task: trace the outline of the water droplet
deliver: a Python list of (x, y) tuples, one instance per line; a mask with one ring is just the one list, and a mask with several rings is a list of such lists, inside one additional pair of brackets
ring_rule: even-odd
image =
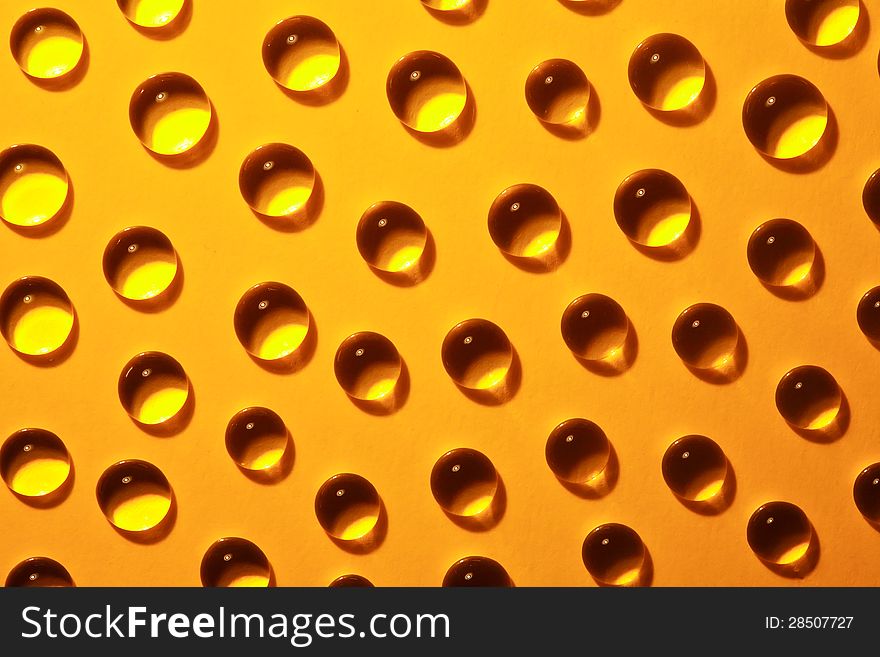
[(682, 239), (691, 222), (693, 209), (690, 195), (680, 180), (670, 173), (656, 169), (639, 170), (625, 178), (616, 191), (613, 205), (616, 222), (630, 241), (637, 245), (652, 248), (671, 248)]
[(326, 481), (317, 492), (315, 500), (315, 510), (318, 521), (327, 534), (336, 540), (345, 541), (366, 541), (378, 524), (382, 508), (381, 500), (374, 486), (366, 479), (356, 474), (344, 473), (335, 475)]
[(6, 587), (73, 587), (74, 583), (72, 578), (64, 566), (54, 560), (47, 557), (31, 557), (15, 565), (7, 576), (5, 583)]
[(739, 342), (739, 329), (734, 319), (727, 310), (715, 304), (707, 303), (699, 303), (688, 307), (677, 317), (672, 330), (672, 343), (677, 354), (688, 367), (698, 370), (723, 371), (735, 361)]
[(458, 448), (449, 451), (440, 457), (433, 467), (430, 479), (431, 490), (437, 503), (448, 513), (456, 516), (471, 517), (480, 516), (490, 511), (498, 488), (498, 473), (489, 458), (479, 451), (467, 448)]
[(21, 354), (51, 360), (57, 357), (61, 349), (66, 346), (73, 331), (75, 316), (73, 305), (64, 290), (54, 282), (42, 277), (27, 276), (11, 283), (0, 297), (0, 332), (13, 350)]
[(580, 418), (572, 418), (559, 423), (549, 434), (545, 448), (545, 458), (550, 469), (557, 478), (564, 482), (577, 485), (600, 483), (598, 478), (605, 472), (610, 460), (612, 448), (610, 442), (602, 429), (592, 421)]
[(104, 471), (97, 484), (96, 494), (98, 503), (108, 522), (121, 531), (129, 533), (137, 533), (170, 529), (169, 523), (164, 523), (172, 507), (173, 493), (167, 478), (155, 465), (139, 460), (125, 460), (112, 465)]
[(249, 540), (236, 537), (225, 537), (214, 542), (206, 551), (201, 561), (200, 574), (202, 585), (206, 587), (265, 587), (274, 586), (274, 579), (271, 564), (261, 549)]
[(393, 113), (404, 125), (419, 133), (435, 133), (452, 127), (464, 111), (467, 104), (468, 91), (464, 78), (454, 63), (442, 54), (430, 51), (416, 51), (403, 56), (392, 66), (386, 81), (386, 94)]
[[(616, 301), (602, 294), (593, 293), (580, 296), (570, 302), (563, 313), (561, 321), (561, 333), (566, 345), (575, 356), (586, 361), (611, 364), (615, 363), (621, 356), (629, 334), (629, 320), (624, 310)], [(589, 318), (589, 322), (580, 321)]]
[(610, 586), (634, 586), (643, 584), (647, 573), (647, 549), (637, 533), (625, 525), (610, 523), (595, 527), (585, 538), (582, 549), (582, 560), (590, 575), (600, 584)]
[(747, 540), (752, 550), (760, 560), (774, 567), (792, 568), (801, 575), (805, 574), (803, 568), (806, 559), (809, 555), (814, 538), (814, 532), (811, 524), (805, 513), (797, 506), (787, 502), (775, 501), (763, 504), (752, 514), (747, 527)]
[(103, 270), (105, 278), (116, 294), (129, 301), (139, 303), (143, 308), (158, 298), (167, 296), (177, 278), (179, 271), (179, 262), (176, 252), (169, 238), (155, 228), (143, 226), (125, 228), (112, 238), (105, 249), (103, 259)]
[(449, 331), (441, 348), (441, 357), (447, 373), (458, 386), (473, 390), (491, 390), (503, 384), (507, 377), (513, 362), (513, 347), (503, 330), (493, 323), (483, 319), (470, 319), (458, 324)]
[(184, 416), (183, 412), (190, 398), (190, 387), (188, 377), (179, 362), (169, 355), (161, 352), (144, 352), (133, 357), (123, 368), (118, 381), (118, 395), (123, 408), (136, 423), (150, 427), (176, 428), (178, 420)]
[(853, 486), (853, 498), (859, 512), (868, 520), (873, 523), (880, 522), (880, 463), (873, 463), (862, 470), (855, 479)]
[(67, 205), (70, 187), (67, 171), (55, 154), (40, 145), (22, 144), (10, 147), (0, 152), (0, 218), (11, 226), (26, 228), (42, 225), (60, 216)]
[(420, 266), (428, 241), (428, 231), (422, 219), (415, 210), (405, 204), (394, 201), (382, 201), (373, 204), (364, 212), (359, 221), (356, 233), (357, 246), (361, 256), (373, 269), (382, 272), (405, 275), (411, 281), (419, 281), (422, 270)]
[[(168, 157), (178, 156), (191, 151), (203, 142), (213, 120), (213, 108), (205, 91), (195, 79), (182, 73), (164, 73), (150, 77), (139, 85), (132, 95), (129, 106), (129, 118), (132, 129), (145, 148), (158, 155)], [(176, 102), (165, 102), (173, 94)]]
[[(262, 47), (262, 58), (266, 70), (276, 83), (282, 87), (298, 94), (320, 93), (321, 89), (328, 90), (326, 86), (338, 76), (342, 63), (341, 49), (338, 40), (330, 27), (315, 17), (301, 15), (284, 19), (277, 23), (265, 36)], [(289, 47), (296, 44), (295, 48)]]
[(459, 560), (449, 568), (442, 582), (442, 587), (511, 587), (512, 583), (506, 570), (496, 561), (487, 557), (477, 556), (470, 556)]
[(858, 325), (865, 336), (876, 344), (880, 345), (880, 313), (876, 312), (880, 307), (880, 286), (876, 286), (865, 293), (858, 305), (856, 315)]
[(795, 428), (808, 431), (826, 431), (836, 422), (843, 406), (843, 394), (834, 377), (826, 370), (818, 366), (806, 365), (793, 368), (781, 378), (776, 389), (776, 405), (779, 412), (786, 421)]
[[(245, 158), (239, 172), (239, 186), (243, 199), (253, 211), (262, 216), (278, 219), (297, 219), (308, 215), (316, 185), (317, 175), (313, 164), (305, 153), (291, 145), (279, 143), (270, 143), (258, 147)], [(269, 162), (273, 165), (267, 168)]]
[(253, 286), (243, 294), (235, 310), (233, 321), (236, 334), (241, 344), (250, 355), (261, 361), (281, 361), (281, 359), (292, 359), (301, 349), (311, 328), (310, 313), (303, 299), (295, 290), (284, 284), (276, 282), (264, 282)]
[(859, 0), (788, 0), (785, 4), (785, 13), (790, 28), (799, 39), (807, 45), (822, 48), (832, 47), (847, 41), (856, 28), (861, 16), (861, 5)]
[(696, 102), (704, 88), (706, 77), (706, 66), (702, 56), (694, 44), (678, 34), (663, 33), (650, 36), (637, 46), (630, 58), (628, 70), (628, 76), (631, 88), (638, 99), (646, 106), (654, 110), (672, 112), (682, 110)]
[(503, 190), (494, 200), (488, 212), (488, 228), (490, 236), (497, 247), (504, 253), (517, 259), (534, 260), (545, 259), (555, 251), (558, 238), (562, 228), (562, 212), (553, 196), (544, 188), (531, 184), (517, 184)]
[(32, 78), (40, 80), (51, 80), (67, 75), (79, 66), (83, 57), (84, 45), (84, 36), (79, 26), (73, 18), (59, 9), (49, 8), (31, 9), (20, 17), (13, 27), (10, 34), (10, 47), (14, 58), (23, 72)]
[(759, 280), (766, 285), (777, 288), (789, 288), (801, 285), (811, 277), (817, 249), (812, 237), (802, 225), (789, 219), (779, 218), (762, 223), (751, 235), (747, 248), (747, 256), (750, 267)]
[(149, 31), (162, 31), (174, 21), (183, 11), (189, 0), (116, 0), (119, 7), (129, 22), (138, 27), (145, 28)]
[(586, 76), (577, 64), (565, 59), (551, 59), (542, 62), (533, 68), (527, 78), (525, 86), (525, 96), (528, 106), (538, 119), (547, 124), (569, 129), (583, 135), (587, 129), (588, 108), (591, 92), (591, 86)]
[(67, 481), (71, 470), (71, 459), (66, 447), (58, 436), (44, 429), (26, 428), (15, 432), (6, 439), (0, 448), (0, 475), (8, 487), (22, 499), (35, 501), (41, 498), (48, 500), (47, 496), (59, 491)]
[(366, 402), (380, 402), (386, 398), (392, 398), (398, 384), (403, 368), (402, 358), (393, 343), (387, 338), (377, 333), (365, 331), (350, 335), (342, 342), (337, 350), (334, 362), (334, 371), (338, 382), (345, 392), (354, 399)]
[(717, 499), (724, 493), (729, 471), (727, 458), (720, 446), (708, 437), (701, 435), (688, 435), (677, 439), (671, 443), (664, 454), (661, 465), (662, 474), (665, 482), (672, 492), (680, 499), (690, 503), (705, 504)]

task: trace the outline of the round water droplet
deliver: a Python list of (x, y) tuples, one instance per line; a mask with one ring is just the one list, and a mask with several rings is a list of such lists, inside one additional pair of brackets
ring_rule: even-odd
[(789, 219), (773, 219), (758, 226), (750, 237), (747, 249), (748, 262), (753, 272), (761, 282), (773, 287), (792, 287), (802, 282), (811, 275), (816, 255), (816, 246), (809, 232), (800, 224)]
[(872, 523), (880, 523), (880, 463), (874, 463), (863, 469), (856, 478), (853, 487), (853, 496), (856, 506), (861, 514)]
[(41, 225), (51, 221), (60, 215), (67, 205), (70, 186), (68, 175), (63, 165), (56, 155), (44, 147), (31, 144), (22, 144), (12, 146), (0, 152), (0, 219), (13, 226), (25, 228)]
[(641, 584), (646, 566), (647, 549), (638, 534), (632, 529), (622, 524), (608, 523), (594, 528), (585, 538), (582, 548), (582, 559), (586, 568), (590, 574), (600, 585), (611, 586), (632, 586)]
[(880, 286), (876, 286), (866, 292), (858, 304), (856, 316), (859, 327), (866, 337), (875, 342), (880, 342)]
[(633, 173), (624, 180), (617, 189), (614, 200), (614, 213), (617, 224), (627, 237), (637, 245), (653, 248), (667, 247), (676, 243), (684, 234), (692, 220), (692, 204), (690, 196), (683, 184), (673, 174), (657, 169), (647, 169)]
[(872, 173), (866, 182), (863, 189), (862, 200), (865, 211), (868, 216), (874, 224), (880, 227), (880, 168)]
[(561, 323), (561, 332), (564, 341), (573, 354), (579, 358), (591, 361), (605, 361), (616, 357), (623, 349), (629, 333), (629, 321), (624, 310), (616, 301), (602, 294), (593, 293), (579, 296), (569, 304), (563, 313)]
[(202, 559), (200, 569), (200, 576), (203, 587), (265, 587), (274, 586), (271, 564), (262, 550), (252, 542), (243, 538), (233, 537), (225, 537), (214, 542), (206, 551)]
[(780, 566), (794, 566), (806, 557), (813, 539), (813, 528), (805, 513), (797, 506), (787, 502), (776, 501), (763, 504), (752, 514), (747, 527), (747, 542), (758, 558), (771, 565)]
[[(314, 166), (307, 156), (300, 150), (287, 144), (271, 143), (260, 146), (245, 158), (239, 171), (239, 186), (243, 199), (254, 212), (267, 217), (278, 218), (295, 218), (301, 215), (307, 210), (315, 188), (317, 176)], [(268, 160), (274, 164), (267, 169), (265, 165)]]
[(637, 97), (645, 106), (658, 111), (679, 111), (693, 104), (699, 97), (704, 87), (706, 78), (706, 65), (698, 49), (688, 40), (677, 34), (664, 33), (650, 36), (638, 45), (630, 58), (628, 72), (630, 86)]
[(798, 76), (785, 74), (772, 77), (760, 82), (749, 92), (743, 107), (742, 120), (746, 135), (757, 150), (770, 158), (784, 160), (801, 157), (813, 149), (824, 136), (828, 122), (828, 106), (820, 91), (810, 82)]
[(455, 383), (464, 388), (474, 390), (490, 390), (503, 384), (509, 373), (513, 363), (513, 347), (503, 330), (492, 322), (482, 319), (469, 319), (454, 326), (445, 337), (440, 351), (445, 370)]
[(244, 471), (265, 473), (278, 467), (291, 445), (287, 428), (281, 417), (272, 410), (262, 407), (248, 407), (235, 414), (228, 423), (225, 436), (226, 449), (232, 460)]
[(454, 63), (442, 54), (431, 51), (415, 51), (401, 57), (393, 66), (388, 75), (386, 83), (386, 94), (391, 108), (395, 115), (404, 125), (420, 133), (433, 133), (449, 128), (463, 113), (467, 103), (468, 90), (463, 76)]
[(562, 227), (562, 212), (553, 196), (544, 188), (531, 184), (517, 184), (502, 191), (493, 202), (488, 214), (488, 228), (490, 236), (497, 247), (504, 253), (517, 258), (539, 258), (555, 247)]
[(51, 360), (68, 341), (73, 331), (75, 320), (75, 312), (69, 297), (58, 284), (46, 278), (35, 276), (26, 276), (11, 283), (0, 297), (0, 332), (13, 350), (25, 356)]
[(509, 587), (514, 586), (508, 574), (501, 564), (491, 558), (479, 556), (470, 556), (459, 560), (450, 567), (445, 575), (442, 583), (442, 587)]
[(14, 24), (10, 36), (10, 47), (14, 58), (23, 72), (33, 78), (40, 80), (52, 80), (69, 74), (76, 69), (82, 60), (84, 48), (84, 38), (81, 29), (73, 18), (61, 10), (52, 8), (41, 8), (28, 11)]
[(147, 149), (161, 156), (177, 156), (191, 151), (202, 142), (213, 120), (213, 109), (206, 92), (196, 80), (184, 73), (160, 73), (147, 79), (134, 90), (129, 107), (129, 118), (134, 133)]
[(853, 33), (860, 19), (861, 7), (859, 0), (786, 0), (785, 13), (789, 26), (798, 38), (805, 44), (822, 48), (837, 45), (847, 40)]
[(370, 267), (380, 271), (395, 274), (409, 271), (419, 265), (427, 245), (428, 231), (421, 217), (410, 206), (394, 201), (383, 201), (371, 205), (361, 217), (357, 227), (356, 242), (360, 255)]
[(5, 583), (5, 587), (71, 587), (75, 586), (73, 579), (65, 567), (57, 561), (47, 557), (30, 557), (14, 566), (7, 576)]
[(0, 475), (10, 490), (22, 498), (36, 500), (56, 492), (67, 482), (71, 469), (71, 459), (63, 442), (55, 434), (43, 429), (33, 428), (24, 428), (9, 436), (0, 448)]
[(276, 282), (263, 282), (252, 287), (241, 297), (234, 314), (234, 328), (239, 341), (248, 353), (256, 359), (264, 361), (278, 361), (292, 356), (300, 350), (310, 329), (311, 322), (308, 308), (300, 295), (287, 285)]
[(826, 429), (837, 420), (843, 406), (843, 393), (833, 376), (826, 370), (818, 366), (806, 365), (793, 368), (781, 378), (776, 390), (776, 406), (783, 418), (795, 428), (811, 431)]
[(156, 529), (168, 516), (173, 503), (173, 493), (167, 478), (156, 466), (141, 460), (123, 460), (106, 469), (98, 481), (96, 493), (98, 503), (107, 520), (115, 527), (124, 532), (138, 533)]
[(118, 395), (124, 409), (134, 421), (141, 425), (157, 427), (162, 426), (171, 427), (176, 419), (182, 416), (190, 397), (190, 383), (185, 371), (178, 361), (164, 353), (153, 351), (138, 354), (127, 363), (121, 372), (118, 383)]
[(337, 76), (341, 63), (341, 49), (336, 37), (330, 27), (316, 18), (302, 15), (284, 19), (277, 23), (265, 36), (262, 48), (262, 55), (265, 68), (270, 75), (280, 86), (291, 91), (302, 93), (315, 91), (326, 85)]
[(430, 479), (430, 486), (435, 499), (444, 511), (455, 516), (472, 517), (479, 516), (490, 510), (495, 498), (499, 483), (498, 473), (489, 458), (480, 452), (469, 448), (458, 448), (449, 451), (439, 458), (433, 467)]
[(564, 420), (551, 431), (545, 447), (545, 456), (549, 467), (556, 477), (565, 482), (580, 485), (587, 484), (603, 473), (608, 465), (612, 449), (611, 444), (603, 430), (592, 421), (580, 418)]
[(117, 0), (118, 6), (127, 19), (135, 26), (149, 30), (157, 30), (165, 28), (170, 25), (181, 15), (189, 0)]
[[(315, 510), (318, 521), (327, 534), (339, 541), (359, 541), (368, 537), (377, 526), (382, 508), (381, 500), (374, 486), (364, 478), (355, 474), (345, 473), (335, 475), (326, 481), (318, 491), (315, 501)], [(345, 495), (339, 495), (340, 489)]]
[(735, 321), (728, 311), (717, 305), (709, 303), (698, 303), (687, 308), (677, 317), (672, 330), (672, 343), (677, 354), (687, 366), (700, 370), (719, 370), (732, 361), (735, 357), (739, 341), (739, 330)]
[(116, 234), (110, 241), (105, 249), (103, 257), (103, 270), (105, 278), (113, 290), (121, 297), (130, 301), (147, 301), (157, 298), (170, 289), (178, 276), (179, 262), (177, 254), (169, 238), (157, 229), (143, 226), (128, 227)]
[(525, 96), (528, 106), (539, 120), (552, 125), (579, 127), (585, 126), (591, 92), (591, 86), (585, 74), (577, 64), (565, 59), (550, 59), (539, 64), (530, 72), (525, 84)]
[(364, 331), (352, 334), (343, 341), (337, 350), (334, 362), (334, 370), (338, 383), (349, 396), (362, 401), (373, 402), (381, 400), (395, 391), (402, 372), (403, 362), (396, 348), (389, 339), (377, 333)]
[(717, 497), (723, 490), (728, 474), (728, 461), (722, 449), (710, 438), (700, 435), (688, 435), (676, 440), (667, 448), (662, 461), (662, 474), (667, 485), (674, 494), (685, 501), (701, 503), (707, 502)]
[(360, 587), (365, 588), (370, 588), (374, 586), (368, 579), (360, 575), (354, 574), (348, 574), (335, 578), (328, 586), (332, 588), (356, 588)]

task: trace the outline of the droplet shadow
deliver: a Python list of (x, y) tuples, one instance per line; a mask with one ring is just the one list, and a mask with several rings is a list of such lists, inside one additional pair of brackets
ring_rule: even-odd
[(704, 61), (704, 84), (697, 98), (689, 105), (678, 110), (670, 111), (665, 111), (643, 105), (652, 116), (665, 124), (675, 127), (689, 127), (701, 123), (713, 112), (717, 99), (717, 87), (715, 78), (708, 63)]
[(747, 367), (749, 356), (748, 345), (744, 334), (739, 326), (737, 326), (737, 342), (733, 352), (729, 358), (715, 366), (706, 368), (698, 368), (685, 364), (693, 375), (705, 382), (717, 385), (727, 385), (740, 378)]
[(560, 226), (558, 235), (555, 242), (542, 253), (536, 256), (518, 256), (499, 250), (504, 257), (513, 265), (524, 271), (532, 273), (550, 273), (556, 270), (565, 262), (571, 251), (572, 239), (570, 224), (565, 213), (560, 210)]
[(444, 509), (444, 513), (453, 523), (462, 528), (474, 532), (485, 532), (495, 527), (501, 522), (507, 507), (507, 497), (506, 488), (500, 475), (498, 473), (496, 490), (491, 503), (485, 510), (475, 516), (463, 516), (450, 513)]
[(405, 270), (394, 272), (385, 271), (369, 265), (372, 272), (379, 278), (387, 283), (399, 287), (412, 287), (426, 280), (433, 270), (436, 263), (436, 245), (432, 233), (426, 228), (426, 239), (424, 249), (418, 261)]
[(387, 513), (384, 502), (380, 499), (380, 505), (379, 514), (374, 528), (364, 536), (358, 539), (352, 540), (346, 540), (340, 539), (328, 534), (328, 536), (338, 547), (347, 552), (360, 555), (369, 553), (379, 548), (386, 538), (388, 529), (388, 520)]
[(825, 131), (819, 141), (812, 149), (800, 156), (789, 159), (777, 159), (758, 151), (767, 162), (776, 168), (789, 173), (801, 174), (810, 173), (818, 170), (828, 163), (836, 151), (839, 140), (839, 130), (836, 116), (829, 104), (827, 110), (827, 123)]
[(472, 132), (477, 116), (477, 107), (473, 92), (469, 84), (465, 81), (467, 97), (465, 105), (461, 113), (451, 124), (440, 130), (433, 132), (423, 132), (413, 129), (401, 122), (402, 126), (409, 134), (422, 143), (437, 148), (446, 148), (454, 146), (464, 140)]
[(292, 216), (284, 216), (276, 217), (265, 215), (252, 209), (252, 213), (263, 223), (270, 228), (285, 233), (298, 233), (308, 228), (316, 222), (323, 208), (325, 197), (324, 182), (316, 169), (312, 192), (304, 206)]
[(573, 494), (583, 499), (596, 500), (603, 498), (612, 492), (618, 482), (620, 470), (619, 460), (616, 451), (609, 442), (609, 450), (608, 459), (604, 469), (589, 481), (582, 484), (577, 484), (556, 478), (564, 488)]
[(510, 367), (504, 379), (494, 386), (487, 389), (471, 389), (455, 383), (459, 390), (468, 398), (477, 403), (488, 406), (499, 406), (511, 400), (516, 394), (521, 386), (522, 376), (522, 366), (517, 350), (511, 344), (512, 356)]
[(353, 404), (361, 410), (369, 414), (377, 416), (385, 416), (393, 414), (402, 408), (408, 398), (410, 390), (410, 377), (408, 368), (401, 356), (401, 370), (397, 382), (392, 390), (378, 399), (372, 400), (358, 399), (349, 395), (347, 396)]
[(342, 96), (348, 87), (350, 76), (350, 66), (348, 58), (341, 44), (339, 48), (340, 60), (338, 70), (331, 80), (317, 88), (307, 91), (298, 91), (286, 88), (275, 80), (276, 87), (289, 98), (303, 105), (317, 107), (324, 106), (332, 103)]
[(265, 370), (277, 374), (286, 375), (293, 374), (300, 371), (309, 364), (314, 356), (318, 342), (318, 328), (313, 314), (308, 309), (309, 317), (308, 329), (299, 347), (293, 352), (281, 358), (270, 360), (265, 360), (248, 353), (251, 360)]
[(576, 361), (587, 370), (595, 374), (606, 377), (613, 377), (621, 375), (632, 367), (638, 355), (639, 343), (635, 327), (627, 317), (628, 326), (626, 336), (622, 346), (614, 353), (602, 359), (586, 359), (573, 354)]

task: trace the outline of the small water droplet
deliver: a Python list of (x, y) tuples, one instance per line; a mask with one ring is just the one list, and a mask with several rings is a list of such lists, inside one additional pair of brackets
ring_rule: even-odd
[(410, 75), (410, 79), (413, 81), (417, 81), (421, 76), (421, 72), (417, 70), (413, 71)]
[(274, 168), (274, 161), (266, 161), (263, 165), (263, 170), (268, 171)]
[(292, 34), (288, 36), (286, 40), (288, 44), (293, 44), (297, 42), (298, 40), (298, 35), (294, 34)]

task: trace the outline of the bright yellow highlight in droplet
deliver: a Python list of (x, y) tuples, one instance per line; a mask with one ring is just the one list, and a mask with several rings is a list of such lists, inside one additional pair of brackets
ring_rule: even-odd
[(224, 581), (220, 584), (225, 587), (258, 588), (264, 588), (269, 586), (269, 578), (261, 574), (245, 574), (235, 574)]
[(149, 136), (149, 148), (155, 152), (164, 155), (176, 155), (189, 150), (199, 142), (208, 130), (211, 119), (211, 111), (206, 108), (181, 107), (173, 110), (161, 116), (155, 123)]
[(83, 42), (64, 34), (57, 34), (48, 36), (34, 41), (25, 58), (25, 69), (27, 73), (35, 77), (47, 79), (61, 76), (73, 69), (79, 63), (83, 50)]
[(42, 224), (56, 215), (65, 203), (68, 192), (68, 181), (64, 178), (45, 172), (25, 172), (15, 179), (4, 191), (0, 200), (0, 213), (7, 222), (20, 226), (32, 226)]
[(395, 272), (405, 271), (418, 262), (422, 255), (424, 250), (424, 246), (415, 246), (411, 245), (402, 247), (391, 255), (388, 260), (383, 266), (384, 269)]
[(41, 355), (54, 351), (63, 345), (68, 338), (73, 326), (74, 317), (70, 310), (53, 305), (38, 305), (25, 311), (19, 318), (12, 331), (12, 346), (21, 353), (29, 355)]
[(826, 409), (817, 414), (809, 424), (807, 428), (813, 430), (824, 429), (834, 421), (838, 414), (839, 410), (839, 406), (836, 405), (832, 408)]
[(450, 125), (460, 116), (466, 104), (466, 94), (453, 92), (442, 92), (425, 99), (416, 112), (414, 129), (421, 132), (432, 132), (440, 130)]
[(425, 3), (430, 8), (442, 11), (447, 11), (460, 9), (471, 4), (472, 0), (426, 0)]
[(778, 557), (777, 562), (781, 565), (788, 565), (796, 563), (805, 556), (809, 548), (809, 542), (803, 542), (787, 550)]
[(690, 221), (690, 213), (686, 212), (681, 212), (672, 214), (661, 219), (651, 226), (647, 236), (644, 240), (645, 246), (654, 247), (666, 246), (677, 240), (685, 231)]
[(813, 264), (812, 260), (809, 262), (803, 263), (798, 265), (791, 270), (782, 281), (781, 285), (786, 286), (796, 285), (804, 280), (811, 272)]
[(159, 424), (175, 416), (185, 405), (188, 395), (188, 387), (168, 386), (159, 388), (151, 392), (144, 398), (136, 412), (137, 420), (144, 424)]
[(257, 357), (266, 360), (273, 360), (285, 357), (298, 349), (304, 340), (309, 327), (300, 323), (290, 322), (279, 325), (271, 325), (265, 328), (259, 327), (259, 333), (255, 341), (257, 345), (256, 353)]
[(722, 478), (709, 483), (699, 490), (693, 497), (693, 501), (698, 502), (703, 502), (715, 498), (721, 491), (723, 487), (724, 481)]
[(300, 91), (307, 91), (315, 89), (325, 84), (336, 75), (340, 65), (340, 56), (337, 48), (323, 52), (314, 52), (303, 58), (295, 61), (285, 76), (283, 84), (290, 89)]
[(559, 235), (559, 229), (552, 229), (544, 231), (530, 239), (522, 251), (522, 257), (535, 257), (543, 254), (555, 245)]
[(461, 510), (460, 515), (467, 516), (476, 516), (481, 514), (487, 510), (492, 504), (494, 497), (494, 486), (493, 488), (493, 492), (475, 497), (475, 499), (468, 501)]
[(163, 260), (140, 261), (129, 271), (124, 274), (120, 289), (120, 293), (126, 298), (139, 300), (152, 298), (167, 289), (177, 274), (177, 264), (173, 256), (169, 259)]
[(482, 390), (487, 390), (493, 388), (503, 382), (507, 375), (510, 366), (503, 366), (491, 368), (480, 376), (473, 387)]
[(135, 0), (133, 8), (130, 13), (131, 19), (138, 25), (145, 27), (161, 27), (167, 24), (177, 17), (184, 5), (184, 0)]
[(346, 518), (339, 523), (342, 528), (341, 532), (337, 537), (342, 540), (357, 540), (362, 538), (372, 531), (378, 520), (378, 515), (375, 511), (362, 509), (356, 509), (346, 514)]
[(669, 85), (661, 99), (659, 107), (664, 111), (673, 111), (681, 109), (691, 104), (700, 94), (703, 88), (705, 81), (704, 75), (690, 75), (674, 81)]
[(48, 494), (55, 490), (65, 482), (70, 472), (70, 465), (68, 460), (46, 456), (27, 461), (17, 468), (13, 474), (9, 485), (14, 492), (26, 496), (40, 496)]
[(304, 207), (311, 195), (312, 191), (311, 186), (296, 185), (283, 188), (274, 192), (266, 203), (264, 215), (273, 216), (284, 216), (295, 213)]
[(769, 154), (778, 159), (788, 159), (800, 156), (812, 149), (821, 139), (827, 127), (827, 114), (817, 112), (811, 108), (799, 111), (798, 115), (790, 117), (782, 117), (775, 122), (768, 139), (769, 149)]
[(393, 378), (383, 378), (370, 385), (364, 396), (367, 401), (375, 401), (383, 398), (394, 391), (397, 383), (397, 377)]
[(817, 46), (827, 46), (836, 44), (847, 38), (853, 31), (859, 19), (860, 9), (858, 2), (853, 3), (848, 0), (842, 0), (830, 6), (828, 11), (819, 12), (810, 26), (809, 33), (814, 35), (814, 41)]
[(113, 510), (111, 516), (111, 523), (124, 531), (142, 531), (150, 529), (159, 524), (167, 514), (171, 506), (171, 500), (167, 495), (146, 492), (121, 501)]

